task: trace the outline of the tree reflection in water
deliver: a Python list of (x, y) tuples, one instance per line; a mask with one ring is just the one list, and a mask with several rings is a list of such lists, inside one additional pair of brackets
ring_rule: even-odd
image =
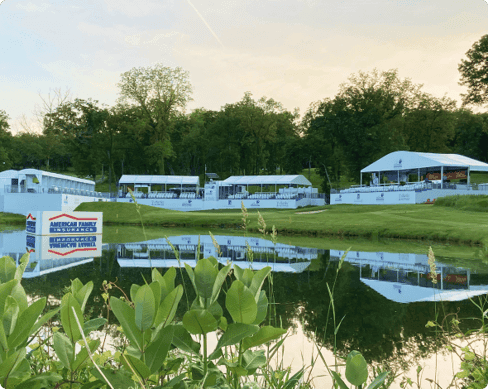
[[(359, 268), (345, 262), (339, 272), (334, 293), (334, 303), (338, 322), (344, 317), (337, 335), (337, 345), (339, 354), (344, 357), (352, 350), (359, 350), (369, 363), (387, 365), (392, 371), (404, 370), (441, 349), (445, 349), (446, 339), (437, 337), (433, 328), (426, 328), (427, 321), (435, 320), (436, 310), (434, 302), (422, 302), (403, 304), (391, 301), (370, 288), (359, 280)], [(332, 284), (336, 275), (338, 263), (330, 260), (329, 250), (317, 258), (312, 270), (308, 269), (301, 273), (273, 273), (273, 287), (277, 316), (283, 327), (296, 330), (298, 323), (302, 323), (305, 334), (311, 341), (332, 350), (334, 342), (334, 332), (330, 319), (328, 331), (324, 333), (330, 302), (326, 283)], [(70, 284), (70, 280), (78, 278), (84, 283), (93, 280), (95, 287), (88, 304), (90, 316), (105, 315), (104, 301), (101, 297), (101, 285), (103, 280), (114, 281), (125, 291), (129, 291), (133, 283), (143, 284), (143, 279), (150, 280), (150, 269), (140, 268), (121, 268), (117, 263), (115, 246), (108, 250), (104, 250), (101, 258), (95, 258), (93, 262), (45, 276), (22, 280), (26, 291), (31, 296), (52, 296), (60, 300), (64, 288)], [(438, 323), (453, 314), (459, 315), (463, 332), (476, 327), (477, 323), (464, 318), (479, 316), (479, 312), (470, 301), (466, 301), (437, 303)], [(183, 298), (177, 317), (187, 309)], [(189, 281), (185, 275), (186, 291), (192, 291)], [(181, 282), (181, 273), (177, 272), (177, 282)], [(190, 304), (195, 296), (189, 296)], [(269, 290), (269, 284), (262, 289)]]

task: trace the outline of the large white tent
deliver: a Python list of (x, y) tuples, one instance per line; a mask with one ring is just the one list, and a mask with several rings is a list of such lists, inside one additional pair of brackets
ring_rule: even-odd
[(441, 175), (446, 171), (467, 170), (467, 182), (469, 186), (469, 175), (470, 171), (488, 171), (488, 164), (468, 157), (456, 154), (441, 154), (405, 151), (395, 151), (383, 157), (361, 170), (361, 185), (362, 183), (362, 173), (376, 173), (380, 174), (386, 172), (397, 172), (399, 178), (400, 173), (409, 174), (416, 174), (420, 177), (421, 172), (424, 173), (430, 171), (440, 171)]

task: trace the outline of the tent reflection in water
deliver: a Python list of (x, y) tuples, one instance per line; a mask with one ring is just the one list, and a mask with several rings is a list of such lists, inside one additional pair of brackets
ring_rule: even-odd
[[(161, 267), (165, 268), (172, 267), (183, 267), (185, 263), (192, 267), (196, 267), (197, 259), (198, 245), (200, 241), (200, 252), (203, 257), (213, 256), (224, 265), (231, 262), (241, 267), (256, 270), (269, 266), (276, 272), (300, 273), (308, 268), (312, 260), (317, 258), (324, 250), (280, 244), (275, 245), (270, 241), (258, 238), (250, 238), (231, 236), (214, 236), (219, 246), (221, 255), (219, 255), (210, 235), (187, 235), (168, 238), (178, 252), (180, 260), (178, 261), (171, 245), (164, 239), (157, 239), (144, 242), (121, 244), (117, 245), (117, 261), (121, 267)], [(249, 261), (248, 250), (247, 243), (252, 251), (253, 259)]]
[[(393, 302), (404, 303), (435, 301), (461, 301), (475, 296), (488, 294), (488, 273), (479, 273), (470, 269), (445, 264), (436, 260), (437, 274), (435, 284), (432, 279), (427, 255), (398, 253), (374, 252), (356, 252), (350, 251), (344, 260), (359, 267), (360, 281)], [(344, 252), (331, 249), (330, 254), (331, 260), (339, 261)]]

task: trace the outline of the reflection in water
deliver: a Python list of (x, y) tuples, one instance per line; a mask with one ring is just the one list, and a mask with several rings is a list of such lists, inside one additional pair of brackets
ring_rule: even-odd
[[(299, 273), (308, 268), (312, 260), (317, 258), (324, 250), (279, 244), (274, 244), (270, 241), (264, 239), (229, 236), (214, 236), (218, 246), (217, 248), (209, 235), (186, 235), (167, 238), (178, 252), (179, 262), (170, 244), (164, 239), (157, 239), (144, 242), (121, 244), (117, 245), (117, 261), (121, 267), (143, 267), (148, 268), (155, 267), (159, 268), (182, 267), (185, 263), (193, 267), (196, 266), (198, 251), (205, 259), (213, 255), (221, 263), (225, 265), (229, 261), (240, 266), (257, 270), (270, 266), (274, 272), (282, 272)], [(252, 259), (248, 250), (252, 251)]]
[[(440, 277), (434, 290), (425, 255), (351, 252), (338, 274), (335, 286), (334, 303), (337, 322), (342, 321), (336, 340), (329, 312), (330, 304), (327, 285), (332, 286), (335, 280), (340, 256), (344, 252), (312, 249), (280, 244), (274, 246), (270, 241), (254, 238), (216, 236), (221, 252), (221, 262), (233, 261), (243, 267), (251, 266), (256, 269), (267, 264), (274, 266), (272, 283), (276, 312), (284, 328), (290, 328), (300, 322), (308, 338), (330, 349), (336, 344), (340, 354), (345, 355), (352, 350), (359, 350), (369, 362), (388, 361), (405, 367), (434, 352), (435, 330), (425, 327), (427, 321), (435, 319), (437, 313), (439, 322), (455, 313), (460, 319), (479, 316), (477, 309), (469, 300), (453, 302), (444, 300), (436, 305), (424, 296), (419, 299), (408, 291), (407, 287), (432, 289), (436, 292), (485, 291), (481, 286), (488, 285), (488, 275), (468, 268), (455, 268), (440, 261), (437, 266)], [(117, 285), (127, 292), (133, 283), (140, 284), (151, 278), (149, 265), (160, 267), (177, 265), (174, 253), (164, 239), (138, 243), (105, 245), (101, 255), (81, 264), (74, 261), (60, 266), (63, 260), (49, 260), (41, 266), (38, 276), (25, 280), (23, 284), (28, 295), (51, 296), (59, 298), (72, 279), (79, 278), (84, 283), (93, 280), (95, 287), (88, 303), (93, 318), (106, 312), (100, 289), (103, 280), (117, 281)], [(0, 255), (9, 255), (18, 260), (26, 249), (26, 232), (0, 233)], [(197, 258), (198, 236), (184, 236), (169, 238), (178, 250), (182, 261), (189, 263)], [(210, 237), (200, 236), (200, 253), (205, 256), (218, 254)], [(367, 284), (369, 280), (387, 284), (395, 293), (383, 293)], [(185, 283), (187, 292), (194, 290), (184, 272), (177, 271), (177, 283)], [(477, 323), (465, 320), (460, 323), (463, 331), (476, 327)], [(253, 250), (253, 262), (244, 262), (249, 259), (246, 247), (246, 239)], [(183, 300), (176, 315), (181, 318), (186, 308)], [(56, 269), (60, 270), (48, 275), (46, 269)], [(405, 299), (401, 304), (398, 295)], [(327, 332), (324, 325), (329, 322)], [(264, 285), (268, 292), (270, 285)]]
[[(344, 260), (360, 268), (360, 273), (359, 277), (361, 282), (390, 300), (401, 303), (406, 303), (426, 301), (459, 301), (488, 293), (488, 279), (485, 274), (474, 273), (468, 268), (454, 267), (436, 260), (436, 279), (432, 279), (427, 255), (379, 252), (367, 252), (349, 251)], [(339, 261), (345, 251), (330, 250), (331, 260)]]
[(14, 231), (0, 233), (0, 256), (7, 255), (13, 258), (18, 265), (21, 257), (26, 252), (30, 252), (29, 264), (25, 270), (23, 277), (28, 278), (37, 277), (88, 263), (93, 262), (94, 258), (101, 256), (102, 250), (102, 235), (64, 236), (50, 236), (32, 235), (28, 234), (24, 231)]

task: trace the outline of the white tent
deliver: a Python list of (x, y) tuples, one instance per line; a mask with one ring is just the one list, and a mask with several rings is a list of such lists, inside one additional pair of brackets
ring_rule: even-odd
[(302, 175), (259, 175), (257, 176), (232, 176), (223, 181), (223, 183), (230, 185), (293, 185), (312, 186), (311, 182)]
[(119, 181), (119, 185), (126, 184), (135, 184), (158, 185), (199, 185), (199, 176), (186, 176), (164, 175), (123, 175)]
[(401, 173), (412, 173), (417, 174), (420, 178), (420, 170), (424, 172), (437, 170), (441, 172), (441, 177), (445, 171), (463, 170), (467, 170), (467, 182), (469, 185), (469, 175), (470, 171), (488, 171), (488, 164), (471, 158), (456, 154), (442, 154), (402, 151), (396, 151), (385, 156), (361, 170), (361, 185), (362, 183), (362, 173), (368, 173), (397, 172), (399, 178)]

